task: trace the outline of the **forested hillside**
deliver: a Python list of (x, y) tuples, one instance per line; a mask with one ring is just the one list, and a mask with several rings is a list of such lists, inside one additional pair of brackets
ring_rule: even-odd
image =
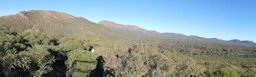
[[(97, 76), (100, 77), (133, 77), (137, 76), (154, 77), (182, 77), (186, 76), (207, 77), (252, 77), (256, 76), (256, 47), (253, 42), (245, 41), (229, 41), (210, 39), (194, 36), (188, 36), (180, 34), (168, 33), (161, 33), (147, 30), (134, 26), (118, 24), (108, 21), (97, 23), (92, 22), (80, 17), (76, 17), (63, 13), (51, 11), (37, 11), (22, 12), (18, 14), (9, 16), (0, 17), (0, 77), (28, 77), (32, 76), (39, 77), (86, 77), (84, 76), (93, 77)], [(95, 50), (95, 52), (90, 52), (92, 46)]]

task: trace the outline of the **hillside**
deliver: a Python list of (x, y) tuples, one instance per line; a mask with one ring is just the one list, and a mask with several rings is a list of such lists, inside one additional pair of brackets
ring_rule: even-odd
[[(32, 10), (30, 11), (24, 11), (14, 15), (6, 16), (0, 18), (0, 23), (8, 25), (14, 26), (15, 30), (19, 32), (31, 31), (44, 32), (48, 33), (49, 34), (63, 34), (72, 36), (91, 37), (95, 36), (99, 37), (103, 37), (116, 40), (124, 40), (122, 39), (131, 40), (136, 40), (140, 39), (139, 35), (143, 37), (145, 33), (138, 34), (135, 30), (139, 31), (143, 31), (145, 32), (146, 30), (133, 26), (127, 26), (121, 29), (115, 29), (115, 27), (111, 27), (103, 26), (100, 24), (95, 23), (81, 17), (75, 17), (68, 14), (62, 13), (61, 12), (49, 11)], [(134, 37), (132, 38), (126, 38), (128, 37)], [(152, 36), (150, 35), (145, 35), (146, 36)]]
[[(62, 12), (38, 10), (33, 10), (29, 11), (23, 11), (18, 14), (0, 17), (0, 77), (32, 76), (55, 77), (63, 77), (67, 76), (80, 77), (88, 76), (89, 77), (102, 76), (119, 77), (126, 76), (131, 77), (135, 76), (152, 77), (160, 76), (161, 77), (167, 77), (171, 76), (176, 77), (192, 76), (205, 77), (237, 77), (251, 77), (256, 76), (256, 44), (251, 41), (241, 41), (236, 39), (229, 41), (222, 40), (215, 38), (205, 38), (197, 36), (191, 36), (175, 33), (162, 33), (148, 30), (132, 25), (125, 25), (105, 20), (97, 23), (90, 21), (82, 17), (76, 17)], [(95, 48), (95, 52), (90, 52), (92, 48)]]
[[(98, 25), (83, 18), (79, 17), (75, 17), (68, 14), (62, 13), (61, 12), (49, 11), (32, 10), (30, 11), (24, 11), (14, 15), (6, 16), (0, 18), (0, 22), (4, 24), (15, 26), (16, 31), (20, 32), (29, 31), (45, 32), (51, 34), (60, 34), (71, 35), (80, 36), (89, 35), (87, 36), (96, 35), (96, 31), (92, 31), (95, 30), (99, 27)], [(108, 32), (104, 29), (105, 30), (98, 29), (98, 31), (102, 31), (100, 34)]]
[[(160, 39), (181, 40), (193, 40), (191, 41), (197, 40), (202, 41), (200, 40), (209, 41), (220, 42), (229, 43), (229, 41), (219, 40), (204, 38), (196, 36), (187, 36), (182, 34), (172, 33), (161, 33), (154, 31), (147, 30), (131, 25), (124, 25), (105, 20), (97, 23), (92, 22), (84, 18), (80, 17), (75, 17), (71, 15), (65, 13), (53, 11), (33, 10), (29, 11), (23, 11), (17, 14), (13, 15), (0, 17), (0, 23), (12, 26), (16, 26), (14, 28), (19, 32), (30, 31), (45, 32), (49, 34), (62, 34), (76, 36), (88, 37), (97, 36), (103, 37), (110, 38), (117, 40), (116, 38), (120, 38), (119, 40), (125, 39), (128, 40), (133, 39), (133, 41), (142, 39), (145, 40), (145, 38), (150, 39), (155, 39), (159, 40)], [(256, 45), (254, 42), (248, 41), (242, 41), (240, 42), (233, 42), (231, 43), (241, 44)]]

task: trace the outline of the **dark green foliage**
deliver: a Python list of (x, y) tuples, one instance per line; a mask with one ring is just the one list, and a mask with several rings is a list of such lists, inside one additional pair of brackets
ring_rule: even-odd
[[(43, 33), (33, 32), (16, 33), (11, 31), (9, 26), (1, 25), (0, 32), (1, 30), (0, 39), (0, 52), (1, 50), (0, 57), (0, 67), (1, 71), (0, 72), (0, 76), (14, 77), (25, 76), (34, 76), (38, 77), (43, 76), (66, 76), (67, 67), (74, 68), (84, 71), (86, 72), (81, 72), (89, 75), (90, 71), (94, 70), (97, 64), (96, 59), (97, 55), (92, 53), (88, 51), (89, 44), (86, 44), (86, 39), (72, 37), (68, 37), (47, 35)], [(75, 72), (69, 73), (70, 75), (76, 76), (77, 71), (73, 71)], [(94, 63), (80, 63), (86, 61)], [(90, 68), (92, 69), (88, 69), (88, 67)], [(80, 75), (83, 76), (85, 75)]]

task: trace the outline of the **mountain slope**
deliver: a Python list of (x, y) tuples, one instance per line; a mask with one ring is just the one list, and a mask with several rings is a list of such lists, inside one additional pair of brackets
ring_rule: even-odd
[(210, 43), (209, 42), (225, 44), (232, 44), (249, 45), (256, 45), (256, 43), (255, 43), (251, 41), (247, 41), (235, 42), (222, 40), (215, 38), (216, 39), (209, 38), (205, 38), (197, 36), (189, 36), (181, 34), (175, 33), (160, 33), (155, 31), (151, 31), (140, 28), (136, 26), (128, 25), (119, 24), (109, 21), (104, 20), (104, 21), (99, 22), (98, 24), (100, 24), (104, 26), (112, 29), (120, 33), (129, 34), (130, 32), (131, 36), (140, 37), (140, 36), (154, 38), (152, 39), (165, 40), (184, 41), (195, 41), (206, 42)]
[(65, 13), (53, 11), (33, 10), (29, 11), (23, 11), (17, 14), (13, 15), (0, 17), (0, 23), (12, 26), (16, 26), (14, 28), (19, 32), (30, 31), (45, 32), (51, 34), (62, 34), (76, 36), (89, 37), (96, 36), (109, 38), (115, 40), (124, 40), (122, 39), (135, 41), (136, 40), (161, 40), (165, 39), (174, 40), (186, 40), (195, 41), (195, 40), (199, 41), (224, 42), (226, 43), (241, 44), (256, 45), (254, 42), (248, 41), (235, 42), (230, 41), (226, 42), (222, 40), (217, 40), (204, 38), (196, 36), (187, 36), (182, 34), (170, 33), (160, 33), (155, 31), (151, 31), (140, 28), (136, 26), (119, 24), (109, 21), (106, 20), (96, 23), (90, 21), (81, 17), (75, 17), (71, 15)]
[[(146, 36), (151, 36), (151, 34), (146, 35), (143, 33), (139, 34), (141, 33), (135, 32), (138, 31), (142, 31), (146, 32), (146, 30), (133, 26), (127, 26), (121, 29), (116, 29), (113, 27), (109, 27), (101, 25), (103, 24), (98, 24), (90, 21), (81, 17), (75, 17), (68, 14), (54, 11), (33, 10), (29, 11), (23, 11), (17, 14), (13, 15), (0, 17), (0, 22), (1, 24), (5, 24), (11, 26), (13, 26), (14, 29), (19, 32), (30, 31), (45, 32), (49, 34), (61, 34), (74, 36), (89, 37), (104, 37), (109, 39), (118, 40), (138, 40)], [(135, 31), (132, 30), (137, 30)]]
[[(6, 16), (0, 18), (0, 23), (12, 26), (14, 26), (15, 30), (19, 32), (29, 31), (33, 31), (44, 32), (51, 34), (61, 34), (79, 36), (100, 36), (107, 35), (103, 33), (105, 33), (110, 32), (100, 26), (95, 23), (91, 22), (90, 21), (80, 17), (75, 17), (68, 14), (63, 13), (59, 12), (51, 11), (31, 10), (32, 11), (24, 11), (14, 15)], [(100, 29), (97, 28), (101, 27)]]
[(81, 17), (76, 17), (65, 13), (53, 11), (36, 10), (33, 10), (29, 11), (23, 11), (17, 14), (13, 15), (0, 17), (0, 23), (8, 25), (13, 26), (15, 30), (19, 32), (30, 31), (44, 32), (50, 34), (62, 34), (71, 36), (90, 37), (104, 37), (104, 38), (117, 41), (117, 40), (128, 43), (133, 42), (141, 41), (159, 43), (167, 43), (176, 41), (179, 42), (191, 42), (212, 43), (226, 44), (245, 45), (250, 45), (256, 46), (255, 42), (247, 41), (243, 41), (239, 42), (229, 41), (220, 40), (204, 38), (196, 36), (187, 36), (182, 34), (170, 33), (161, 33), (154, 31), (147, 30), (137, 27), (138, 26), (126, 25), (119, 24), (109, 21), (103, 21), (96, 23), (90, 21)]

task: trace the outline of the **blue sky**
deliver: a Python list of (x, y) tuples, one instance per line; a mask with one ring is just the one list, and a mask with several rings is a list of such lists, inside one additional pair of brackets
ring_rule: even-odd
[(195, 35), (208, 38), (217, 38), (227, 40), (233, 39), (250, 40), (256, 42), (256, 0), (40, 0), (6, 0), (0, 2), (0, 16), (6, 15), (15, 14), (21, 11), (34, 10), (53, 10), (67, 13), (76, 16), (80, 16), (94, 22), (98, 22), (102, 20), (109, 20), (117, 23), (135, 25), (145, 29), (158, 31), (159, 32), (166, 32), (179, 33), (189, 35)]

